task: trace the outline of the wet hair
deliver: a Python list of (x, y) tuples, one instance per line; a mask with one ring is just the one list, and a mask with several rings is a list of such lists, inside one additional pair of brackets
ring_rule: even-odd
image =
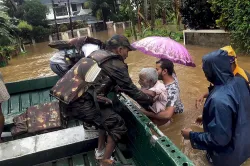
[(158, 79), (158, 74), (156, 70), (157, 69), (151, 68), (144, 68), (140, 71), (139, 75), (144, 75), (146, 80), (149, 81), (151, 80), (153, 83), (156, 83)]
[(156, 62), (156, 64), (160, 64), (162, 69), (162, 70), (166, 69), (168, 74), (168, 75), (172, 76), (173, 74), (174, 73), (175, 73), (174, 69), (174, 65), (173, 62), (167, 59), (160, 59), (160, 60)]

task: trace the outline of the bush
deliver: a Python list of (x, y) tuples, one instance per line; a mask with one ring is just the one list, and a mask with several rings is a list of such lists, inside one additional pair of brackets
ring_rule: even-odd
[(39, 42), (40, 41), (45, 41), (45, 39), (47, 39), (49, 34), (51, 33), (50, 29), (46, 28), (42, 26), (35, 26), (33, 29), (32, 34), (34, 39)]
[(194, 29), (212, 29), (216, 28), (216, 22), (215, 20), (219, 18), (219, 14), (213, 13), (210, 8), (211, 8), (211, 4), (206, 1), (208, 0), (184, 0), (181, 8), (180, 11), (183, 18), (183, 24), (187, 25), (189, 28)]
[[(72, 23), (73, 29), (78, 29), (87, 27), (87, 23), (82, 21), (76, 21)], [(70, 24), (68, 24), (68, 29), (70, 29)]]
[(62, 25), (58, 25), (60, 26), (58, 27), (60, 32), (64, 32), (68, 30), (68, 26), (65, 24), (60, 24)]
[(33, 29), (33, 27), (25, 21), (20, 21), (18, 25), (19, 26), (17, 26), (20, 31), (20, 36), (24, 39), (30, 39), (32, 35), (31, 33)]
[(132, 35), (132, 29), (130, 28), (125, 30), (125, 34), (123, 34), (127, 37), (131, 37)]
[(144, 38), (144, 37), (155, 36), (170, 37), (172, 39), (177, 40), (175, 41), (179, 41), (183, 40), (183, 33), (181, 32), (177, 32), (169, 31), (165, 28), (160, 28), (156, 29), (152, 31), (149, 29), (144, 30), (143, 36), (140, 36)]
[(25, 21), (20, 21), (18, 25), (18, 28), (22, 30), (23, 29), (25, 29), (29, 31), (32, 31), (33, 27)]
[(216, 12), (220, 11), (220, 18), (216, 21), (218, 25), (226, 30), (229, 30), (231, 33), (232, 44), (241, 52), (243, 52), (250, 53), (250, 5), (250, 1), (248, 0), (242, 0), (238, 1), (232, 0), (211, 0), (212, 5), (212, 9), (215, 13)]

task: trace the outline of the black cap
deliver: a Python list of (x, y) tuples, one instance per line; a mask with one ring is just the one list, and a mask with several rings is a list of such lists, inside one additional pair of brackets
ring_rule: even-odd
[(131, 51), (135, 51), (136, 49), (133, 47), (131, 45), (129, 41), (125, 36), (116, 34), (117, 35), (112, 36), (109, 40), (106, 41), (106, 46), (109, 47), (116, 47), (123, 46), (128, 48), (130, 52)]

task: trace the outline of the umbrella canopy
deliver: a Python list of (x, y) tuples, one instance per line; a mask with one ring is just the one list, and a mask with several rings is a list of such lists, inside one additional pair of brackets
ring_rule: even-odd
[(187, 50), (184, 46), (177, 42), (173, 40), (168, 37), (151, 36), (153, 37), (148, 37), (135, 42), (131, 45), (134, 47), (138, 50), (146, 54), (159, 58), (164, 59), (168, 59), (175, 63), (183, 64), (183, 65), (195, 67), (195, 65), (190, 54), (189, 54)]

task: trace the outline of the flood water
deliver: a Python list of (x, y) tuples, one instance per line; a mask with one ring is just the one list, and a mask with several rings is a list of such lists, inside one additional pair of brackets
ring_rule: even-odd
[[(207, 166), (208, 164), (205, 158), (204, 152), (192, 149), (189, 141), (184, 141), (181, 135), (180, 130), (185, 127), (190, 127), (196, 131), (202, 131), (201, 127), (195, 125), (194, 122), (198, 115), (202, 114), (202, 109), (195, 109), (195, 99), (203, 93), (207, 91), (207, 87), (209, 84), (206, 80), (201, 68), (201, 62), (202, 56), (219, 48), (209, 48), (194, 46), (186, 46), (189, 52), (192, 56), (194, 60), (197, 67), (196, 68), (186, 67), (182, 65), (175, 64), (175, 69), (179, 81), (181, 92), (181, 98), (183, 102), (185, 107), (185, 112), (182, 114), (174, 116), (174, 122), (170, 126), (166, 127), (160, 127), (164, 134), (168, 136), (172, 140), (174, 144), (182, 150), (197, 166)], [(33, 46), (26, 46), (26, 48), (28, 53), (20, 56), (11, 60), (8, 66), (0, 69), (6, 82), (10, 82), (38, 77), (53, 75), (53, 73), (50, 69), (49, 64), (49, 59), (56, 50), (52, 49), (48, 47), (48, 43), (40, 43)], [(138, 85), (138, 74), (141, 68), (146, 67), (155, 67), (155, 62), (157, 59), (143, 54), (137, 51), (135, 52), (131, 52), (129, 57), (126, 61), (129, 67), (129, 72), (135, 84)], [(242, 55), (239, 59), (239, 63), (244, 70), (250, 71), (250, 58)], [(105, 40), (111, 36), (115, 32), (109, 31), (95, 33), (94, 37)], [(120, 30), (119, 33), (123, 33)], [(249, 163), (244, 165), (250, 165)]]

